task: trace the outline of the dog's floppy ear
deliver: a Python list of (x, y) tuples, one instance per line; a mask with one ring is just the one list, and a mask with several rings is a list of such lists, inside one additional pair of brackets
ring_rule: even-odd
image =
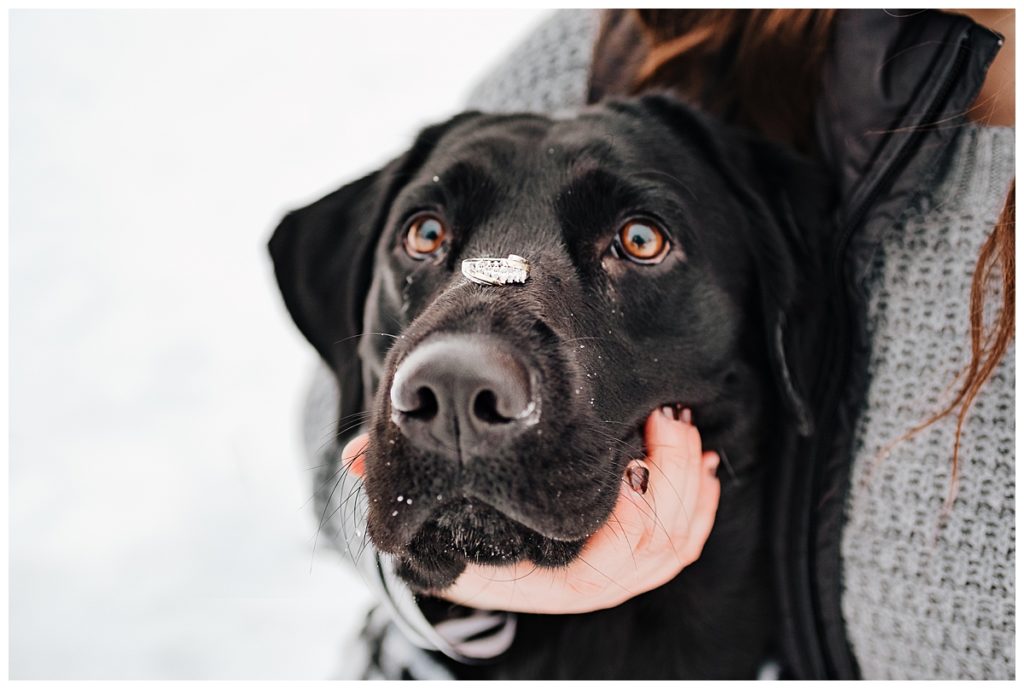
[(814, 326), (805, 321), (819, 310), (813, 305), (822, 288), (817, 246), (826, 236), (834, 194), (829, 179), (818, 166), (780, 145), (760, 139), (745, 131), (715, 122), (708, 116), (668, 96), (650, 95), (641, 99), (643, 105), (671, 127), (705, 148), (706, 154), (754, 217), (748, 228), (754, 251), (764, 330), (773, 376), (780, 396), (801, 435), (810, 435), (813, 429), (812, 417), (800, 373), (792, 364), (802, 360), (799, 346), (805, 338), (794, 335), (794, 329)]
[(362, 329), (364, 303), (370, 286), (374, 249), (395, 196), (425, 161), (442, 136), (462, 121), (474, 117), (477, 113), (463, 113), (444, 123), (427, 128), (420, 133), (411, 149), (382, 168), (340, 188), (308, 206), (288, 213), (273, 233), (268, 245), (276, 276), (286, 306), (299, 329), (334, 372), (341, 387), (342, 404), (345, 410), (358, 411), (362, 406), (361, 374), (357, 348)]

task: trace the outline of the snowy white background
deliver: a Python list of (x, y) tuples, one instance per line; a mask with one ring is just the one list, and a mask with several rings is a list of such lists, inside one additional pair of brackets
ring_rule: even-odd
[(340, 671), (346, 640), (360, 624), (369, 599), (361, 580), (322, 546), (314, 555), (310, 474), (300, 450), (300, 402), (315, 356), (291, 324), (276, 291), (264, 244), (280, 216), (386, 161), (408, 144), (419, 127), (457, 111), (472, 84), (546, 13), (530, 12), (14, 12), (10, 18), (11, 332), (10, 672), (13, 678), (327, 678)]

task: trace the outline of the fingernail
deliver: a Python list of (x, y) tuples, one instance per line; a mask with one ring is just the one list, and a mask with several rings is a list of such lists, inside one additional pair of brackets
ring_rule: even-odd
[(677, 410), (671, 405), (666, 405), (661, 408), (661, 413), (669, 420), (678, 420)]
[(680, 414), (680, 418), (684, 423), (692, 425), (692, 410), (689, 408), (683, 408)]
[(626, 469), (626, 478), (634, 492), (641, 494), (645, 494), (648, 488), (649, 476), (649, 470), (640, 460), (633, 460)]

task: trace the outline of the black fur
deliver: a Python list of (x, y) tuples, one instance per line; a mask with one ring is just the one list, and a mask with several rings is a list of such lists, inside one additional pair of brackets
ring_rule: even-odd
[[(807, 283), (819, 263), (813, 237), (828, 198), (813, 168), (775, 147), (728, 128), (665, 96), (650, 96), (590, 108), (571, 120), (466, 113), (422, 133), (410, 151), (384, 168), (286, 217), (270, 242), (280, 287), (298, 326), (336, 373), (342, 393), (341, 419), (366, 408), (372, 410), (365, 482), (369, 534), (378, 549), (398, 555), (401, 575), (415, 588), (438, 590), (454, 581), (467, 562), (504, 563), (525, 558), (552, 568), (571, 562), (611, 512), (627, 460), (644, 454), (641, 426), (650, 411), (668, 402), (691, 406), (706, 448), (723, 452), (722, 496), (715, 527), (699, 561), (662, 587), (611, 610), (572, 616), (522, 616), (513, 648), (494, 665), (456, 670), (467, 676), (515, 678), (677, 678), (752, 677), (771, 647), (777, 623), (767, 562), (765, 500), (783, 426), (809, 431), (810, 417), (788, 365), (786, 322), (799, 321)], [(425, 337), (439, 332), (495, 334), (514, 344), (542, 380), (540, 422), (497, 455), (460, 463), (415, 450), (390, 420), (389, 385), (397, 366)], [(621, 222), (636, 214), (655, 219), (669, 234), (672, 252), (658, 265), (637, 265), (612, 255), (608, 248)], [(424, 209), (443, 215), (455, 237), (441, 262), (412, 260), (401, 246), (407, 218)], [(458, 271), (463, 257), (525, 255), (532, 271), (524, 285), (495, 287), (470, 284)]]

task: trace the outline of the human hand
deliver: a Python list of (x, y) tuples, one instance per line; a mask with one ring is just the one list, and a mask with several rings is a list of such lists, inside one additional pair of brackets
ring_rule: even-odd
[[(433, 594), (462, 605), (478, 608), (544, 614), (582, 613), (613, 607), (664, 584), (699, 557), (712, 528), (720, 494), (720, 485), (715, 473), (720, 458), (715, 452), (702, 453), (699, 433), (690, 421), (690, 410), (684, 410), (677, 421), (670, 406), (654, 411), (646, 420), (645, 435), (650, 457), (629, 462), (616, 505), (607, 522), (587, 541), (581, 556), (562, 569), (541, 568), (527, 561), (503, 566), (468, 564), (453, 586)], [(368, 438), (364, 433), (350, 441), (343, 450), (343, 461), (350, 463), (349, 471), (363, 475), (362, 456)]]

